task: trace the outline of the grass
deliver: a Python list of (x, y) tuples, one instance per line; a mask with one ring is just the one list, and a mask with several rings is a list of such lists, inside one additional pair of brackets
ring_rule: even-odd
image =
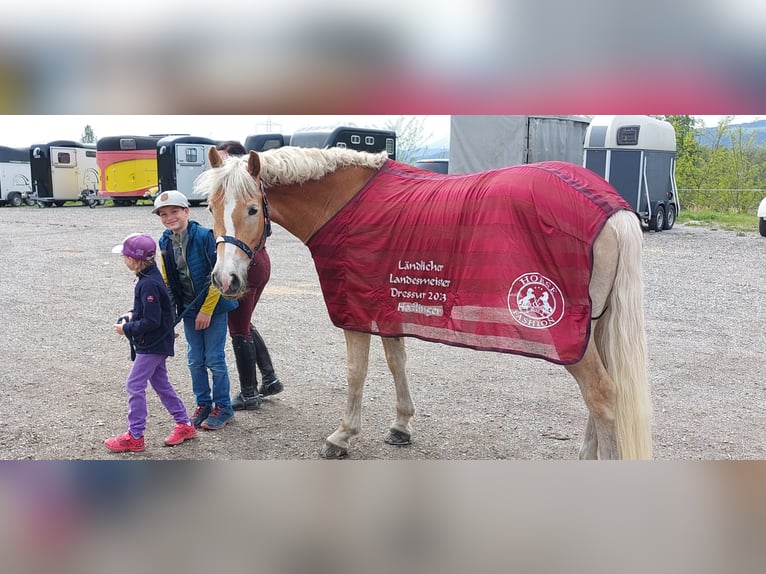
[(725, 213), (715, 212), (708, 210), (682, 210), (678, 217), (677, 222), (686, 224), (702, 226), (717, 229), (721, 229), (742, 232), (758, 231), (758, 218), (755, 214), (749, 213)]

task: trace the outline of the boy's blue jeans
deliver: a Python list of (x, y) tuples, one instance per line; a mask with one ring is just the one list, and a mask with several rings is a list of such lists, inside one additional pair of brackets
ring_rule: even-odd
[[(198, 406), (214, 405), (219, 407), (231, 409), (229, 370), (226, 363), (225, 348), (227, 337), (227, 313), (219, 313), (212, 316), (210, 326), (204, 330), (195, 330), (195, 318), (184, 318), (184, 330), (187, 343), (187, 363), (190, 371), (192, 382), (192, 387)], [(212, 374), (212, 397), (208, 371)]]

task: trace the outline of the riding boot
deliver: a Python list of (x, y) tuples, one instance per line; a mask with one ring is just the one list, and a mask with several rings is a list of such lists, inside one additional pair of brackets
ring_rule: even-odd
[(277, 377), (274, 370), (269, 352), (263, 339), (255, 327), (251, 325), (251, 333), (255, 349), (257, 365), (261, 373), (262, 379), (262, 383), (260, 389), (260, 394), (264, 397), (274, 395), (283, 391), (283, 385)]
[(256, 349), (253, 341), (249, 341), (243, 335), (233, 335), (232, 342), (240, 384), (241, 391), (236, 397), (232, 399), (232, 408), (235, 410), (254, 410), (261, 406), (262, 398), (257, 389), (258, 383), (256, 373)]

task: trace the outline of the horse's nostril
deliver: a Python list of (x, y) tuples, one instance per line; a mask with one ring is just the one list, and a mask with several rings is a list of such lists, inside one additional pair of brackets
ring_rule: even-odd
[(229, 291), (234, 292), (235, 292), (239, 291), (240, 285), (241, 284), (240, 280), (236, 275), (232, 274), (231, 273), (230, 278)]

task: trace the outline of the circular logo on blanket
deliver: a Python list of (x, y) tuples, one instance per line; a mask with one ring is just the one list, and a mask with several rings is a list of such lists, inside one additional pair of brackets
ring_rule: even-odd
[(532, 329), (547, 329), (557, 324), (564, 315), (564, 299), (557, 285), (550, 279), (538, 273), (527, 273), (515, 279), (509, 290), (507, 301), (510, 314), (519, 324)]

